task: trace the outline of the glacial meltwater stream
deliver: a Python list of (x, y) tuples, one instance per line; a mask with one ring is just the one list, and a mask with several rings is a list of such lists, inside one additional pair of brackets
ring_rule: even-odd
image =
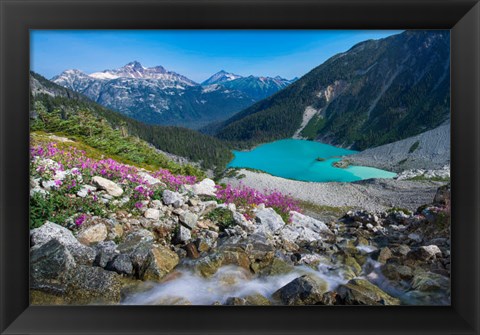
[(260, 145), (250, 151), (234, 151), (235, 158), (229, 163), (228, 167), (249, 168), (261, 170), (273, 175), (284, 178), (304, 181), (319, 182), (349, 182), (372, 178), (393, 178), (397, 174), (372, 167), (354, 166), (350, 166), (346, 168), (339, 168), (332, 165), (332, 164), (341, 160), (341, 156), (347, 156), (356, 153), (356, 151), (341, 148), (317, 142), (311, 141), (292, 139), (286, 139)]

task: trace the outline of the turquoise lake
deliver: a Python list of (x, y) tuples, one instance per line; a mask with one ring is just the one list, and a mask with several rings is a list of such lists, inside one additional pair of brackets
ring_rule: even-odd
[[(262, 170), (272, 175), (285, 178), (304, 181), (323, 182), (349, 182), (372, 178), (393, 178), (396, 174), (391, 172), (369, 167), (357, 166), (351, 166), (347, 168), (336, 168), (331, 164), (342, 159), (338, 156), (350, 155), (356, 153), (356, 151), (341, 148), (317, 142), (293, 139), (285, 139), (260, 145), (250, 151), (245, 152), (241, 151), (234, 151), (235, 158), (228, 164), (228, 167), (249, 168)], [(323, 161), (317, 161), (318, 156), (326, 160)]]

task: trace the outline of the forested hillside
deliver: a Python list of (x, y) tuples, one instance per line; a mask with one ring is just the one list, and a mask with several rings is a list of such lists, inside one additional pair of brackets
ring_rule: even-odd
[(413, 136), (437, 127), (449, 118), (450, 94), (450, 36), (448, 31), (407, 31), (384, 39), (366, 41), (356, 45), (346, 52), (334, 56), (286, 88), (246, 109), (216, 127), (218, 138), (231, 141), (239, 141), (249, 145), (295, 136), (317, 140), (335, 145), (361, 150)]
[[(55, 84), (35, 73), (31, 73), (31, 107), (32, 129), (53, 132), (62, 132), (68, 135), (79, 136), (93, 147), (103, 145), (107, 151), (112, 142), (104, 139), (112, 134), (122, 143), (122, 138), (128, 138), (137, 137), (163, 151), (188, 158), (192, 161), (199, 162), (205, 168), (215, 168), (222, 169), (232, 157), (230, 150), (222, 141), (185, 128), (146, 125), (103, 107), (91, 101), (84, 96)], [(131, 149), (122, 146), (119, 148), (110, 150), (119, 152), (106, 152), (112, 154), (127, 154)]]

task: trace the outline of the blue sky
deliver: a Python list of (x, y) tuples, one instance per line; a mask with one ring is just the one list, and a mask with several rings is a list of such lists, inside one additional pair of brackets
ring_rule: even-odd
[(245, 76), (249, 75), (280, 76), (289, 79), (303, 75), (335, 54), (345, 51), (357, 43), (369, 39), (378, 39), (402, 32), (399, 31), (372, 30), (368, 31), (292, 30), (148, 30), (31, 30), (31, 69), (49, 78), (67, 69), (78, 69), (88, 73), (121, 67), (131, 61), (136, 60), (148, 67), (160, 65), (200, 83), (219, 70), (223, 70)]

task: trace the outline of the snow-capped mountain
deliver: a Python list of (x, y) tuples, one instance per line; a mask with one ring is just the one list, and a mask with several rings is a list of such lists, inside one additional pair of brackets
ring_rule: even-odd
[(87, 74), (78, 70), (67, 70), (50, 79), (55, 83), (85, 95), (93, 101), (143, 122), (152, 124), (181, 125), (193, 128), (197, 128), (211, 122), (224, 120), (243, 109), (248, 107), (257, 101), (278, 91), (291, 82), (282, 78), (256, 77), (252, 76), (244, 77), (223, 71), (218, 72), (200, 85), (188, 78), (175, 72), (166, 70), (163, 66), (145, 67), (137, 61), (133, 61), (118, 69), (108, 70)]
[(183, 76), (172, 71), (167, 71), (164, 67), (160, 66), (150, 67), (150, 68), (142, 66), (138, 61), (134, 61), (118, 69), (112, 70), (107, 70), (90, 74), (90, 77), (103, 80), (111, 80), (121, 78), (150, 79), (154, 79), (162, 81), (166, 87), (173, 87), (180, 88), (188, 86), (196, 86), (198, 84), (184, 76)]
[(297, 79), (289, 80), (280, 77), (280, 76), (273, 77), (254, 76), (252, 75), (245, 77), (222, 70), (213, 75), (201, 84), (205, 86), (208, 85), (217, 84), (230, 89), (239, 90), (247, 94), (252, 98), (257, 101), (268, 97), (292, 83)]
[(225, 70), (221, 70), (213, 75), (203, 82), (202, 81), (202, 85), (207, 85), (218, 84), (237, 79), (242, 78), (242, 76), (224, 71)]

